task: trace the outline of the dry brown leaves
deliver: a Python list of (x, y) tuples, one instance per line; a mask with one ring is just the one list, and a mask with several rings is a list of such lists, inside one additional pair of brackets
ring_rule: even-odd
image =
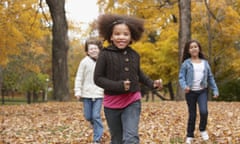
[[(29, 143), (40, 144), (56, 144), (60, 143), (83, 144), (91, 143), (92, 139), (92, 130), (88, 122), (83, 117), (82, 103), (78, 102), (48, 102), (48, 103), (25, 105), (5, 106), (0, 106), (0, 143), (21, 144)], [(141, 142), (141, 144), (171, 144), (184, 143), (186, 132), (186, 125), (188, 116), (186, 103), (184, 101), (180, 102), (167, 102), (152, 102), (142, 103), (142, 109), (141, 120), (139, 126), (139, 131)], [(208, 130), (210, 137), (209, 143), (218, 144), (236, 144), (240, 143), (240, 102), (209, 102), (209, 107)], [(103, 112), (102, 115), (105, 129), (103, 139), (103, 143), (109, 144), (110, 137)], [(204, 143), (202, 142), (198, 129), (199, 115), (197, 119), (194, 142), (196, 144)]]

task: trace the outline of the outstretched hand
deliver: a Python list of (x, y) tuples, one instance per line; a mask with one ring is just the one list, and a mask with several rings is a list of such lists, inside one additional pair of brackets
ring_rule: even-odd
[(185, 93), (189, 93), (190, 92), (190, 88), (187, 86), (184, 90)]
[(217, 99), (218, 97), (218, 95), (214, 95), (213, 98)]
[(163, 87), (163, 83), (162, 79), (157, 79), (159, 80), (155, 80), (153, 84), (153, 87), (158, 89), (162, 89)]
[(79, 100), (83, 97), (80, 96), (76, 96), (77, 100)]

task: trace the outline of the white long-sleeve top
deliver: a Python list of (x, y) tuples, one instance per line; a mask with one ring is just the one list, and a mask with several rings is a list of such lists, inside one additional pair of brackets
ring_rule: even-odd
[(93, 79), (94, 75), (94, 71), (96, 63), (95, 61), (88, 56), (85, 56), (81, 61), (79, 65), (75, 80), (75, 86), (74, 88), (75, 96), (80, 96), (84, 98), (103, 98), (103, 89), (99, 87), (95, 84)]

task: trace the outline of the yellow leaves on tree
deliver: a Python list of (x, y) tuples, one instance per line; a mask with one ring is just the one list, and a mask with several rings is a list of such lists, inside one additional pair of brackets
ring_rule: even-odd
[(22, 33), (11, 23), (4, 23), (2, 27), (0, 27), (0, 31), (2, 36), (0, 40), (0, 65), (6, 65), (8, 62), (8, 55), (18, 55), (19, 53), (19, 49), (18, 44), (24, 42), (24, 39)]
[(0, 40), (0, 65), (5, 65), (10, 61), (9, 56), (17, 55), (21, 55), (22, 53), (22, 49), (24, 49), (24, 46), (29, 45), (29, 43), (35, 44), (36, 45), (40, 43), (40, 42), (49, 32), (44, 26), (43, 19), (44, 19), (37, 6), (38, 6), (38, 2), (39, 1), (35, 0), (9, 1), (5, 0), (1, 2), (1, 11), (0, 15), (1, 19), (0, 24), (0, 32), (2, 36)]
[(158, 60), (159, 54), (158, 56), (158, 51), (156, 49), (155, 45), (154, 45), (151, 43), (147, 42), (143, 42), (143, 43), (140, 42), (133, 45), (133, 47), (137, 51), (138, 51), (141, 56), (141, 67), (145, 73), (146, 73), (152, 77), (156, 79), (160, 78), (159, 71), (159, 69), (155, 68), (159, 66)]
[[(123, 0), (117, 1), (111, 0), (108, 2), (104, 0), (100, 0), (99, 4), (100, 3), (105, 3), (105, 13), (110, 11), (114, 13), (123, 14), (127, 14), (136, 16), (145, 19), (145, 30), (144, 35), (140, 42), (138, 42), (132, 46), (140, 53), (141, 57), (141, 66), (144, 72), (145, 72), (153, 78), (164, 78), (166, 83), (174, 79), (172, 77), (176, 77), (177, 71), (177, 52), (178, 47), (177, 32), (178, 27), (177, 26), (177, 5), (174, 5), (174, 3), (168, 4), (162, 1), (146, 0), (141, 1), (131, 0)], [(116, 9), (112, 9), (113, 6)]]
[(231, 8), (233, 7), (227, 7), (225, 10), (226, 12), (224, 16), (223, 16), (224, 21), (221, 26), (222, 26), (222, 32), (225, 37), (226, 40), (227, 38), (230, 42), (233, 38), (234, 39), (238, 40), (240, 35), (240, 21), (238, 17), (239, 17), (239, 15), (236, 11)]

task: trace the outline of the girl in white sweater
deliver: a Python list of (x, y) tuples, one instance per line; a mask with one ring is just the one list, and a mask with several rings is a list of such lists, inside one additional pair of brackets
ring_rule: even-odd
[(79, 65), (75, 80), (75, 86), (74, 90), (76, 98), (79, 100), (83, 101), (85, 119), (90, 122), (93, 127), (93, 130), (94, 134), (93, 139), (94, 143), (100, 143), (101, 138), (103, 134), (103, 127), (101, 117), (101, 111), (103, 95), (103, 89), (95, 85), (93, 78), (94, 74), (94, 71), (99, 52), (102, 47), (102, 42), (96, 39), (88, 39), (85, 44), (85, 51), (87, 55), (81, 61)]

